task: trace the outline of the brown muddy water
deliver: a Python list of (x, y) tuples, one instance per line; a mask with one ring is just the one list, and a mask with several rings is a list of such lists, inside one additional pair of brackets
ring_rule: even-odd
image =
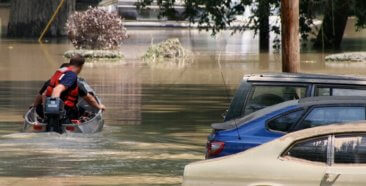
[[(129, 29), (130, 37), (123, 46), (122, 50), (126, 57), (123, 61), (109, 63), (101, 61), (87, 64), (81, 75), (93, 86), (108, 108), (104, 115), (106, 126), (100, 134), (86, 135), (29, 134), (20, 132), (22, 125), (22, 116), (44, 80), (48, 79), (58, 66), (66, 61), (62, 56), (65, 51), (72, 48), (71, 44), (64, 40), (47, 43), (42, 45), (30, 40), (0, 38), (0, 185), (180, 185), (184, 166), (191, 162), (204, 159), (204, 154), (206, 138), (210, 131), (209, 123), (222, 121), (221, 114), (227, 107), (230, 99), (243, 75), (251, 73), (281, 71), (280, 55), (272, 50), (268, 53), (258, 53), (257, 39), (249, 32), (232, 36), (227, 31), (212, 39), (209, 33), (201, 33), (195, 30), (168, 30)], [(145, 64), (140, 58), (148, 45), (172, 37), (180, 38), (184, 46), (193, 51), (193, 58), (184, 63), (161, 63), (154, 65)], [(366, 63), (327, 63), (323, 59), (327, 53), (320, 53), (305, 49), (302, 53), (301, 72), (337, 74), (366, 75)], [(366, 50), (366, 32), (347, 31), (343, 50), (348, 51)]]

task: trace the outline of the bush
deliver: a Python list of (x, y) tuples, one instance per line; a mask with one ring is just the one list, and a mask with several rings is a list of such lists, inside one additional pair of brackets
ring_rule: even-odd
[(124, 39), (128, 38), (127, 37), (126, 29), (123, 24), (123, 21), (117, 13), (109, 13), (105, 10), (98, 8), (93, 8), (89, 7), (89, 9), (85, 11), (81, 12), (76, 12), (69, 16), (66, 25), (68, 36), (74, 46), (78, 49), (117, 49)]
[(164, 59), (170, 59), (183, 58), (187, 57), (189, 52), (183, 47), (178, 38), (171, 38), (173, 39), (168, 39), (160, 43), (151, 45), (147, 50), (147, 51), (143, 57), (143, 59), (151, 61), (155, 61), (157, 62)]
[(83, 56), (84, 58), (96, 60), (94, 59), (119, 59), (123, 58), (123, 54), (118, 50), (90, 50), (80, 49), (78, 50), (69, 50), (64, 53), (64, 55), (66, 58), (70, 58), (73, 56), (78, 54), (79, 55)]

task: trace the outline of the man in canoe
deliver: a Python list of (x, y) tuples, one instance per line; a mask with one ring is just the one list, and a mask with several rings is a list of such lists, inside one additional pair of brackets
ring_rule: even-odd
[(70, 63), (61, 65), (60, 69), (57, 70), (50, 80), (44, 83), (42, 88), (37, 96), (33, 105), (36, 109), (38, 114), (43, 117), (42, 97), (59, 97), (64, 103), (67, 116), (70, 120), (74, 120), (78, 119), (79, 113), (78, 109), (76, 106), (79, 96), (83, 98), (88, 104), (100, 110), (105, 110), (105, 106), (97, 102), (94, 96), (88, 93), (82, 86), (78, 86), (78, 75), (82, 69), (83, 65), (85, 61), (83, 57), (79, 55), (75, 55), (70, 59)]

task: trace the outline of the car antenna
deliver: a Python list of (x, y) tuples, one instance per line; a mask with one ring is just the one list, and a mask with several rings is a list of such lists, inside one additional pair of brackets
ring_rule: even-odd
[[(221, 52), (220, 50), (218, 60), (218, 64), (220, 71), (224, 86), (225, 90), (225, 92), (226, 96), (230, 103), (231, 101), (231, 100), (228, 90), (224, 76), (222, 71), (221, 64)], [(241, 138), (238, 127), (236, 120), (236, 118), (233, 119), (236, 130), (237, 131), (238, 139), (241, 140)]]

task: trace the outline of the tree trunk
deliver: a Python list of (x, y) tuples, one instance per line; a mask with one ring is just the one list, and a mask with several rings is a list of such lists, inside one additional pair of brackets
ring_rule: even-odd
[[(45, 27), (59, 4), (62, 0), (12, 0), (11, 3), (10, 14), (8, 28), (8, 36), (13, 37), (39, 37), (41, 33)], [(72, 13), (75, 9), (75, 0), (66, 0), (63, 6), (60, 10), (46, 35), (48, 37), (52, 36), (52, 37), (65, 35), (65, 24), (70, 13)]]
[(300, 51), (299, 28), (299, 0), (281, 0), (281, 29), (282, 61), (282, 68), (283, 72), (298, 72), (300, 68)]
[(259, 12), (259, 24), (260, 26), (259, 31), (259, 35), (260, 51), (268, 51), (269, 47), (270, 31), (269, 21), (270, 11), (270, 6), (268, 0), (259, 0), (259, 4), (258, 8)]
[(336, 49), (340, 47), (342, 41), (348, 18), (350, 10), (350, 4), (352, 4), (347, 1), (341, 0), (328, 0), (325, 10), (325, 14), (323, 20), (322, 26), (318, 34), (315, 42), (313, 47), (317, 48), (332, 49), (330, 48)]

